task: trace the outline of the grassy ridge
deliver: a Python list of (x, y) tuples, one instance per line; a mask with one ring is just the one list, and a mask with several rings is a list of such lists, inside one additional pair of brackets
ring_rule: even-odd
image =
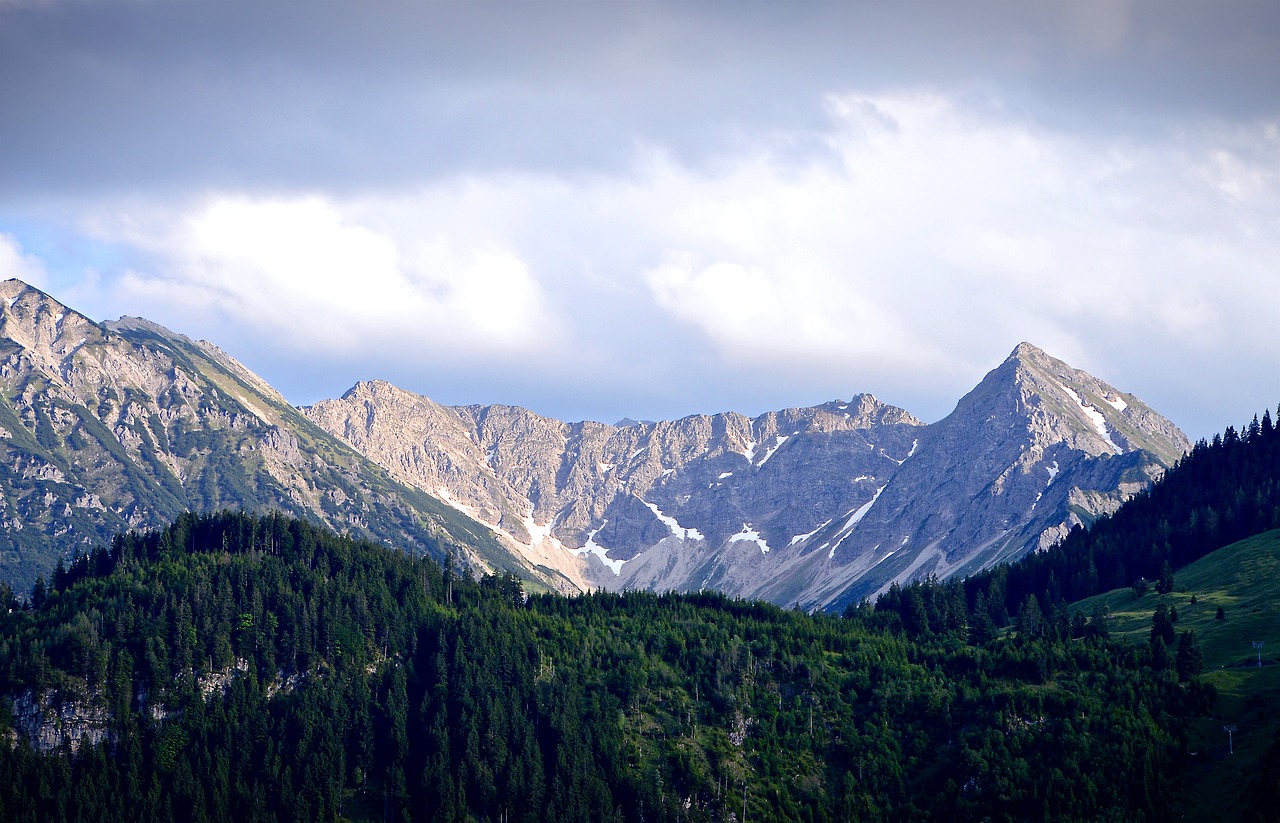
[[(1250, 820), (1252, 811), (1235, 800), (1253, 794), (1252, 784), (1261, 776), (1264, 761), (1280, 733), (1280, 592), (1276, 585), (1280, 568), (1280, 530), (1267, 532), (1225, 547), (1180, 570), (1175, 577), (1175, 591), (1162, 595), (1151, 592), (1139, 598), (1132, 589), (1117, 589), (1079, 602), (1072, 608), (1090, 615), (1097, 604), (1110, 613), (1110, 634), (1146, 644), (1155, 608), (1160, 603), (1178, 609), (1177, 631), (1195, 630), (1206, 661), (1205, 680), (1218, 690), (1218, 700), (1211, 715), (1193, 720), (1187, 727), (1189, 765), (1175, 805), (1182, 820)], [(1227, 725), (1237, 727), (1232, 736), (1234, 754), (1228, 751)], [(1252, 641), (1263, 641), (1261, 669)], [(1216, 619), (1218, 607), (1223, 608), (1225, 619)]]
[[(1163, 595), (1150, 592), (1139, 598), (1131, 588), (1119, 589), (1079, 601), (1073, 610), (1090, 614), (1097, 603), (1110, 613), (1109, 627), (1112, 634), (1144, 642), (1150, 630), (1153, 611), (1160, 602), (1177, 609), (1177, 631), (1194, 630), (1200, 642), (1208, 670), (1256, 663), (1257, 655), (1250, 642), (1262, 640), (1264, 662), (1280, 660), (1280, 610), (1277, 606), (1277, 575), (1280, 570), (1280, 530), (1274, 530), (1227, 546), (1178, 571), (1173, 592)], [(1215, 619), (1218, 607), (1224, 608), (1225, 620)]]

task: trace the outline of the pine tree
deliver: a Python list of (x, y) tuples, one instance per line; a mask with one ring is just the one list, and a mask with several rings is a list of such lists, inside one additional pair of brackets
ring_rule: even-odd
[(1172, 645), (1177, 635), (1167, 606), (1161, 602), (1156, 608), (1153, 614), (1150, 636), (1153, 640), (1158, 637), (1167, 645)]
[(1030, 594), (1024, 600), (1020, 606), (1018, 611), (1016, 628), (1020, 635), (1024, 635), (1028, 637), (1037, 637), (1043, 632), (1043, 614), (1035, 594)]
[(1204, 666), (1203, 656), (1194, 630), (1187, 630), (1180, 634), (1176, 656), (1176, 667), (1179, 680), (1186, 681), (1202, 673)]

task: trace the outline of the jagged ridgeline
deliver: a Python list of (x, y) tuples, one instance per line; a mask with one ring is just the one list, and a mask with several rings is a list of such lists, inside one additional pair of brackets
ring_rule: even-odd
[(1117, 819), (1168, 819), (1168, 787), (1178, 779), (1191, 690), (1143, 663), (1141, 650), (1093, 637), (1073, 642), (1054, 632), (1022, 633), (970, 646), (962, 620), (943, 621), (919, 639), (881, 628), (874, 612), (842, 620), (707, 594), (600, 593), (572, 598), (525, 595), (513, 576), (474, 578), (422, 558), (334, 534), (301, 519), (229, 513), (212, 516), (183, 515), (167, 530), (126, 534), (59, 570), (26, 607), (0, 613), (0, 820), (85, 820), (126, 815), (135, 820), (664, 820)]
[(940, 422), (928, 424), (867, 394), (814, 406), (770, 412), (751, 418), (731, 412), (646, 423), (566, 423), (508, 405), (447, 407), (380, 381), (359, 383), (341, 398), (301, 409), (310, 419), (407, 483), (439, 497), (496, 529), (516, 554), (557, 569), (584, 587), (694, 591), (708, 588), (785, 605), (835, 610), (913, 579), (970, 575), (1048, 547), (1077, 526), (1109, 513), (1172, 465), (1191, 446), (1181, 431), (1138, 399), (1023, 342)]
[(1000, 606), (1012, 613), (1026, 596), (1034, 593), (1057, 602), (1074, 601), (1144, 580), (1153, 582), (1229, 544), (1280, 527), (1280, 431), (1267, 410), (1238, 431), (1232, 426), (1209, 441), (1201, 440), (1150, 488), (1137, 494), (1112, 515), (1099, 520), (1088, 529), (1076, 528), (1051, 551), (1029, 556), (1019, 563), (971, 576), (965, 583), (971, 601), (979, 590), (1002, 601)]
[(233, 507), (298, 515), (417, 554), (442, 558), (448, 550), (476, 571), (513, 572), (541, 590), (714, 590), (807, 609), (836, 609), (915, 579), (972, 575), (1052, 544), (1075, 525), (1091, 523), (1146, 486), (1191, 446), (1175, 426), (1138, 400), (1024, 342), (942, 420), (929, 425), (869, 395), (747, 417), (734, 412), (616, 425), (562, 422), (510, 405), (447, 407), (379, 381), (360, 383), (340, 399), (300, 409), (220, 349), (134, 317), (96, 324), (34, 288), (12, 279), (0, 284), (0, 579), (25, 590), (61, 556), (110, 539), (115, 530), (163, 526), (182, 512)]
[(463, 562), (538, 577), (497, 543), (491, 531), (421, 490), (410, 488), (308, 421), (275, 390), (220, 349), (136, 318), (97, 324), (20, 281), (0, 282), (0, 579), (24, 591), (60, 557), (110, 540), (118, 530), (163, 526), (185, 511), (237, 507), (255, 511), (276, 510), (308, 518), (415, 553), (442, 558), (452, 550)]

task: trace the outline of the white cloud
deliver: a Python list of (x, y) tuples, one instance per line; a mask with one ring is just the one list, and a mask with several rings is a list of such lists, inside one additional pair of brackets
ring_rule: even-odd
[(25, 253), (17, 239), (8, 234), (0, 232), (0, 280), (18, 279), (37, 287), (42, 287), (46, 279), (45, 265), (39, 258)]
[[(826, 358), (833, 351), (896, 360), (913, 344), (939, 373), (954, 361), (981, 362), (1024, 338), (1085, 353), (1144, 336), (1153, 345), (1221, 342), (1258, 277), (1257, 260), (1276, 259), (1280, 240), (1260, 228), (1274, 224), (1280, 202), (1274, 169), (1279, 153), (1264, 141), (1245, 140), (1253, 156), (1217, 149), (1210, 134), (1183, 135), (1143, 146), (1056, 133), (1002, 112), (972, 108), (934, 93), (831, 97), (832, 129), (825, 135), (836, 161), (793, 168), (752, 158), (718, 177), (680, 183), (688, 205), (674, 207), (667, 239), (680, 251), (644, 275), (657, 303), (727, 352), (780, 347), (790, 356)], [(1229, 329), (1265, 340), (1264, 327)], [(1280, 297), (1262, 298), (1280, 310)]]
[(772, 270), (722, 261), (701, 264), (687, 255), (677, 255), (662, 265), (647, 271), (644, 276), (658, 304), (677, 318), (701, 328), (732, 362), (779, 365), (802, 360), (824, 367), (848, 358), (885, 355), (897, 360), (905, 358), (901, 346), (909, 340), (889, 307), (877, 307), (860, 295), (855, 285), (832, 277), (821, 260), (781, 262)]
[(148, 217), (104, 224), (99, 227), (150, 251), (157, 262), (151, 271), (132, 271), (119, 283), (124, 298), (169, 303), (190, 312), (216, 310), (236, 324), (269, 332), (281, 345), (344, 353), (388, 345), (465, 347), (480, 355), (501, 354), (545, 344), (545, 308), (538, 285), (524, 262), (502, 248), (455, 248), (447, 238), (430, 236), (401, 237), (375, 230), (347, 216), (341, 203), (320, 197), (292, 199), (218, 198), (172, 220)]
[[(803, 132), (750, 135), (739, 152), (710, 165), (684, 165), (654, 144), (638, 151), (632, 168), (615, 174), (475, 173), (389, 192), (286, 198), (222, 197), (177, 210), (119, 208), (96, 226), (99, 237), (148, 251), (152, 259), (120, 281), (119, 302), (133, 313), (148, 305), (223, 315), (244, 329), (268, 330), (281, 346), (345, 354), (393, 350), (425, 374), (416, 389), (432, 394), (440, 363), (527, 381), (549, 396), (624, 388), (637, 397), (658, 376), (681, 405), (665, 412), (676, 414), (721, 403), (699, 398), (713, 370), (720, 391), (778, 383), (787, 396), (757, 400), (778, 406), (851, 389), (872, 391), (934, 418), (1020, 340), (1029, 340), (1132, 391), (1133, 377), (1227, 356), (1239, 346), (1268, 353), (1280, 302), (1271, 266), (1280, 256), (1280, 140), (1275, 123), (1193, 124), (1154, 141), (1057, 131), (988, 100), (969, 101), (931, 90), (829, 97), (827, 122)], [(531, 402), (494, 387), (488, 399)], [(1205, 374), (1205, 395), (1239, 389), (1214, 385)], [(921, 409), (911, 402), (932, 397), (938, 406)]]

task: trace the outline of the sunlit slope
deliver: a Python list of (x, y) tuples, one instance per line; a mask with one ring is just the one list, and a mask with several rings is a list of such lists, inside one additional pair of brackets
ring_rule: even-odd
[(309, 421), (264, 381), (218, 348), (135, 318), (98, 324), (18, 280), (0, 282), (0, 581), (25, 594), (40, 575), (49, 576), (56, 562), (110, 541), (118, 531), (164, 525), (183, 512), (230, 508), (291, 513), (416, 554), (453, 555), (462, 563), (537, 578), (539, 574), (510, 556), (490, 530), (421, 490), (408, 486)]
[[(1273, 762), (1280, 728), (1280, 602), (1280, 530), (1272, 530), (1227, 546), (1176, 572), (1174, 591), (1160, 596), (1152, 591), (1139, 598), (1132, 588), (1118, 589), (1079, 602), (1072, 608), (1090, 615), (1098, 604), (1110, 612), (1109, 626), (1112, 636), (1123, 636), (1139, 643), (1148, 643), (1154, 610), (1161, 603), (1177, 610), (1176, 631), (1194, 630), (1206, 661), (1203, 679), (1217, 690), (1217, 699), (1209, 715), (1192, 722), (1187, 729), (1190, 758), (1183, 784), (1178, 791), (1180, 820), (1244, 821), (1270, 818), (1257, 805), (1257, 784), (1268, 777), (1267, 762)], [(1229, 739), (1225, 727), (1233, 728)], [(1252, 643), (1262, 642), (1260, 651)], [(1221, 606), (1223, 618), (1216, 617)]]
[[(1193, 629), (1199, 639), (1207, 668), (1229, 667), (1256, 661), (1256, 651), (1251, 644), (1261, 640), (1264, 659), (1280, 657), (1280, 530), (1272, 530), (1222, 548), (1176, 572), (1174, 591), (1161, 596), (1152, 588), (1140, 598), (1132, 588), (1118, 589), (1080, 601), (1074, 608), (1089, 615), (1098, 603), (1110, 612), (1109, 627), (1111, 633), (1145, 641), (1149, 633), (1154, 610), (1160, 602), (1177, 610), (1176, 629), (1180, 632)], [(1223, 609), (1224, 619), (1216, 619), (1219, 606)]]

